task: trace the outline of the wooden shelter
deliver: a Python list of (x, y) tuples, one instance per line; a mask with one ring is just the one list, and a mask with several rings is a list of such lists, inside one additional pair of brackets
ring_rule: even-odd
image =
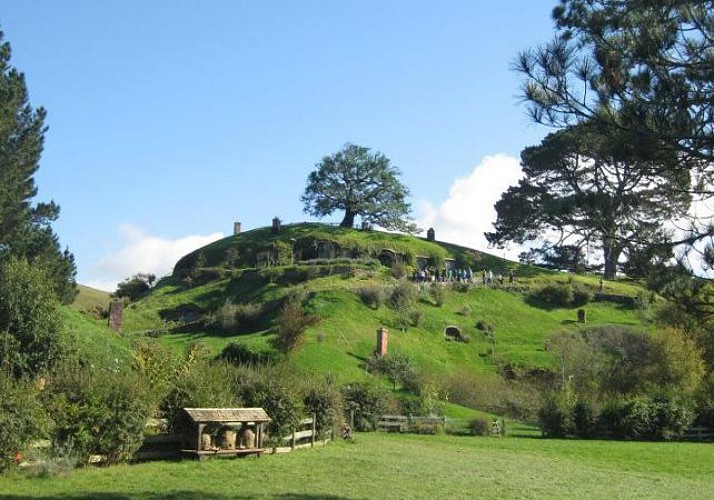
[[(186, 436), (185, 442), (186, 448), (181, 450), (182, 455), (197, 458), (201, 460), (216, 456), (240, 456), (250, 454), (259, 455), (267, 450), (262, 446), (265, 433), (264, 425), (271, 420), (263, 408), (183, 408), (191, 425), (187, 426), (190, 430)], [(204, 432), (208, 430), (213, 432)]]

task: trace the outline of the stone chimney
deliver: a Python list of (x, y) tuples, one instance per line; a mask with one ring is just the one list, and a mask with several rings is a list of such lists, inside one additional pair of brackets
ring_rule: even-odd
[(376, 357), (384, 357), (387, 355), (388, 347), (388, 336), (389, 332), (387, 328), (382, 327), (377, 330), (377, 342)]
[(123, 308), (123, 304), (121, 300), (111, 300), (109, 307), (109, 317), (108, 324), (110, 329), (117, 332), (121, 331), (122, 327)]
[(433, 227), (432, 227), (427, 230), (427, 240), (430, 241), (435, 241), (435, 231)]
[(281, 229), (281, 221), (278, 217), (274, 217), (272, 221), (272, 232), (275, 233), (279, 233)]
[(233, 234), (236, 235), (240, 234), (241, 232), (241, 222), (239, 221), (235, 221), (233, 225)]

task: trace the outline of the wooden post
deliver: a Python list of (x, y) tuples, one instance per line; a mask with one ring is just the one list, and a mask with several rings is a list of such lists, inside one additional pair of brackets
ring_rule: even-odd
[(311, 439), (311, 447), (314, 447), (316, 438), (316, 415), (314, 412), (312, 415), (312, 424), (311, 428), (312, 432)]
[(297, 431), (295, 428), (292, 434), (291, 445), (291, 450), (294, 450), (296, 445), (296, 435)]
[(353, 432), (354, 430), (354, 411), (352, 408), (350, 411), (350, 428)]
[(202, 424), (200, 423), (196, 425), (198, 430), (197, 434), (196, 447), (196, 451), (201, 451), (201, 438), (202, 432), (206, 425), (207, 424)]

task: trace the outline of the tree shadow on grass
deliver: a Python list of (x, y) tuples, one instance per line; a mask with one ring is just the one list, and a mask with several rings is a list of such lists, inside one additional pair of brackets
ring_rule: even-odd
[[(185, 490), (179, 491), (174, 490), (163, 492), (142, 492), (135, 494), (130, 494), (106, 492), (88, 492), (77, 494), (72, 494), (71, 498), (75, 500), (130, 500), (140, 498), (146, 500), (168, 500), (172, 499), (193, 500), (241, 500), (255, 498), (251, 495), (244, 495), (232, 493), (223, 494), (211, 493), (203, 491), (189, 491)], [(284, 493), (275, 495), (272, 497), (287, 500), (343, 500), (348, 497), (332, 495), (300, 493)], [(69, 497), (63, 494), (34, 496), (32, 497), (43, 500), (64, 500)], [(0, 494), (0, 500), (25, 500), (27, 496), (17, 495), (6, 495)]]

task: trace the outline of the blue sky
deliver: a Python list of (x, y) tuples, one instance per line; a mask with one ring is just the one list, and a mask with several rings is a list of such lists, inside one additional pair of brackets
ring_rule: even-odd
[(538, 143), (549, 130), (531, 123), (518, 99), (519, 76), (509, 69), (518, 52), (549, 40), (554, 35), (550, 14), (556, 0), (482, 2), (364, 1), (110, 1), (0, 0), (0, 27), (13, 48), (12, 64), (25, 74), (32, 104), (48, 110), (46, 145), (36, 180), (39, 188), (38, 202), (54, 199), (63, 210), (54, 228), (77, 258), (79, 282), (112, 290), (118, 281), (138, 271), (166, 273), (181, 254), (231, 232), (233, 220), (240, 220), (245, 230), (266, 225), (277, 215), (286, 223), (309, 220), (299, 200), (308, 175), (318, 161), (350, 141), (382, 152), (401, 170), (403, 183), (410, 189), (415, 218), (425, 228), (434, 225), (438, 239), (487, 249), (482, 234), (495, 217), (492, 207), (504, 189), (519, 178), (517, 157), (524, 147)]

